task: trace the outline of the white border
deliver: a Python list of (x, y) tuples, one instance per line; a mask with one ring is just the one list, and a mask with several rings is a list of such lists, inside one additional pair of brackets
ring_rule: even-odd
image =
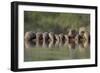
[[(18, 8), (18, 22), (19, 20), (18, 25), (18, 41), (19, 39), (18, 46), (19, 44), (18, 49), (18, 68), (28, 68), (43, 67), (58, 66), (63, 66), (67, 65), (65, 66), (74, 65), (78, 65), (91, 64), (95, 64), (95, 44), (94, 46), (95, 42), (95, 27), (94, 29), (95, 25), (95, 11), (93, 9), (89, 9), (73, 8), (68, 8), (56, 7), (40, 6), (31, 6), (19, 5)], [(67, 60), (51, 61), (46, 61), (30, 62), (24, 62), (24, 45), (23, 47), (24, 43), (24, 38), (23, 40), (24, 34), (24, 11), (36, 11), (51, 12), (58, 12), (73, 13), (82, 13), (86, 14), (84, 13), (88, 14), (86, 13), (90, 14), (90, 18), (91, 16), (90, 21), (91, 27), (90, 31), (92, 32), (90, 32), (91, 36), (91, 44), (90, 49), (91, 47), (90, 54), (91, 58), (90, 59), (86, 59), (82, 60), (84, 59), (78, 60)]]

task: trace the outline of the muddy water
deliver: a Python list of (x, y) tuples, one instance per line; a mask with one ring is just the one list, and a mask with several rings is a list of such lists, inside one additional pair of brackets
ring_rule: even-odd
[(57, 60), (66, 60), (81, 59), (86, 59), (90, 58), (90, 44), (86, 42), (84, 43), (77, 43), (79, 44), (73, 43), (63, 43), (65, 44), (61, 43), (57, 43), (56, 41), (55, 45), (53, 42), (51, 42), (48, 44), (45, 43), (45, 42), (41, 44), (39, 44), (35, 42), (29, 41), (25, 41), (24, 52), (24, 61), (28, 62), (29, 61), (42, 61)]

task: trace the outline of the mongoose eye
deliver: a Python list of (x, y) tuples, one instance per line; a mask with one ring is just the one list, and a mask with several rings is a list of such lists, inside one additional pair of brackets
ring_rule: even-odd
[(85, 33), (83, 30), (81, 33)]

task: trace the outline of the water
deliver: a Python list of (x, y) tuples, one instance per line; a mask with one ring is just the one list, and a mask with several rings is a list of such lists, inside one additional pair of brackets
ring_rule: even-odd
[(81, 59), (86, 59), (90, 58), (90, 44), (86, 43), (87, 42), (83, 43), (77, 43), (79, 44), (73, 43), (64, 43), (66, 44), (59, 43), (55, 43), (55, 44), (52, 42), (51, 42), (48, 44), (45, 43), (45, 42), (41, 44), (36, 43), (31, 41), (25, 41), (24, 56), (24, 60), (25, 62), (36, 61), (43, 61), (58, 60), (66, 60)]

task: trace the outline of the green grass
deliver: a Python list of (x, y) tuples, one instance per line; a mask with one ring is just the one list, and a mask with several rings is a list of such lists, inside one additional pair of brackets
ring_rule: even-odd
[(24, 26), (25, 24), (24, 28), (24, 32), (30, 31), (39, 32), (39, 31), (44, 32), (52, 32), (50, 31), (57, 33), (67, 33), (68, 31), (68, 29), (73, 28), (77, 30), (81, 27), (86, 27), (88, 30), (89, 32), (90, 26), (90, 14), (86, 14), (74, 13), (66, 13), (52, 12), (43, 12), (29, 11), (25, 11), (24, 14), (24, 24), (25, 22)]

